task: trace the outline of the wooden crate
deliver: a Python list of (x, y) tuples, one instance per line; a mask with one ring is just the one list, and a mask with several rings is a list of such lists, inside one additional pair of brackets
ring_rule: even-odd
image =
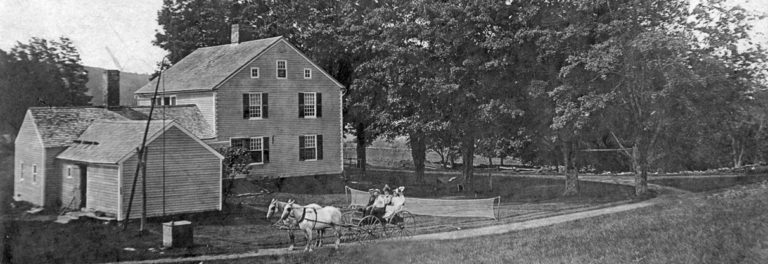
[(180, 248), (183, 247), (191, 247), (193, 244), (193, 229), (191, 221), (173, 221), (169, 222), (163, 223), (163, 246), (166, 247)]

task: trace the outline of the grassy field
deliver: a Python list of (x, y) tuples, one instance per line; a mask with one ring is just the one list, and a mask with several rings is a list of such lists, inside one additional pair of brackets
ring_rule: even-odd
[(658, 179), (650, 179), (649, 183), (673, 187), (676, 188), (696, 192), (708, 191), (726, 188), (737, 185), (742, 185), (760, 182), (768, 180), (768, 175), (762, 174), (760, 175), (755, 175), (732, 177), (721, 177), (691, 178), (683, 177), (676, 179), (672, 178)]
[[(286, 233), (271, 226), (275, 219), (265, 220), (265, 208), (272, 197), (282, 200), (295, 199), (300, 203), (314, 202), (327, 205), (347, 206), (343, 186), (348, 183), (362, 189), (370, 186), (381, 187), (385, 182), (395, 186), (398, 182), (404, 184), (410, 173), (398, 172), (370, 171), (366, 178), (367, 182), (357, 178), (357, 183), (346, 182), (337, 175), (295, 178), (262, 182), (261, 187), (253, 187), (254, 190), (265, 188), (275, 192), (267, 195), (236, 197), (230, 199), (226, 211), (149, 220), (149, 232), (139, 235), (137, 223), (132, 223), (128, 231), (123, 232), (119, 226), (91, 220), (81, 220), (64, 225), (49, 222), (18, 220), (4, 221), (9, 239), (5, 240), (4, 254), (14, 263), (38, 263), (59, 262), (80, 263), (161, 258), (177, 256), (247, 252), (260, 248), (285, 247), (288, 240)], [(630, 199), (632, 188), (618, 185), (585, 182), (581, 198), (568, 200), (559, 196), (563, 183), (559, 180), (522, 178), (499, 178), (493, 190), (478, 188), (480, 197), (504, 194), (504, 202), (515, 208), (525, 207), (526, 211), (511, 209), (502, 215), (502, 221), (516, 221), (517, 217), (524, 217), (528, 214), (552, 212), (589, 205)], [(195, 225), (195, 246), (187, 249), (158, 250), (161, 245), (161, 223), (172, 219), (191, 220)], [(500, 223), (488, 219), (419, 217), (419, 225), (411, 228), (419, 233), (451, 230), (452, 226), (463, 226), (467, 227)], [(449, 188), (433, 192), (435, 181), (430, 184), (407, 184), (406, 195), (426, 197), (455, 196), (459, 194)], [(304, 237), (297, 233), (297, 245), (303, 245)], [(129, 251), (124, 249), (132, 247), (136, 251)]]
[(704, 194), (667, 198), (658, 205), (643, 209), (571, 222), (547, 227), (500, 235), (450, 241), (392, 242), (345, 248), (339, 251), (324, 249), (312, 254), (304, 254), (243, 260), (229, 263), (276, 262), (285, 263), (766, 263), (768, 259), (768, 213), (765, 209), (768, 204), (768, 184), (756, 184), (748, 187), (737, 187), (715, 194)]

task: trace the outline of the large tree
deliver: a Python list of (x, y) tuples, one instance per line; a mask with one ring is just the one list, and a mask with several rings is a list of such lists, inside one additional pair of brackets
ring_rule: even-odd
[(63, 36), (57, 40), (49, 40), (38, 38), (32, 38), (26, 43), (19, 42), (8, 52), (0, 50), (0, 91), (3, 95), (0, 99), (0, 114), (2, 118), (3, 125), (8, 127), (17, 132), (23, 122), (24, 114), (30, 106), (55, 106), (88, 105), (91, 97), (84, 93), (88, 91), (84, 84), (88, 81), (87, 73), (81, 63), (79, 54), (71, 40)]
[[(589, 45), (568, 59), (569, 64), (561, 69), (561, 76), (588, 76), (588, 83), (581, 77), (565, 84), (588, 89), (577, 99), (583, 102), (606, 105), (599, 116), (612, 137), (631, 161), (632, 167), (636, 174), (636, 195), (647, 195), (647, 173), (653, 163), (663, 157), (662, 143), (677, 135), (675, 128), (681, 124), (694, 125), (702, 120), (697, 117), (708, 117), (705, 112), (729, 107), (738, 102), (740, 87), (726, 84), (734, 64), (728, 61), (737, 56), (732, 48), (734, 43), (745, 38), (748, 25), (739, 23), (744, 16), (731, 10), (720, 10), (729, 20), (706, 23), (713, 19), (701, 16), (718, 10), (719, 1), (704, 2), (694, 10), (693, 19), (688, 12), (688, 3), (683, 1), (625, 1), (621, 3), (584, 1), (579, 9), (594, 14), (594, 19), (578, 20), (583, 32), (588, 32)], [(727, 28), (735, 28), (727, 38), (718, 38), (713, 32)], [(715, 106), (707, 103), (718, 98), (725, 98), (726, 106)], [(753, 74), (745, 74), (745, 78), (754, 78)], [(702, 32), (708, 37), (698, 39)], [(724, 52), (731, 55), (718, 56)]]

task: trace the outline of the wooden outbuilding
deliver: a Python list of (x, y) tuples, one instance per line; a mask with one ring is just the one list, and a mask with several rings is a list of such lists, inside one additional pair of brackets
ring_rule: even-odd
[[(62, 199), (66, 208), (85, 208), (106, 213), (122, 221), (126, 216), (134, 177), (138, 160), (137, 150), (140, 146), (147, 121), (123, 121), (96, 121), (76, 139), (72, 145), (57, 156), (63, 176), (62, 183), (63, 188)], [(148, 151), (146, 168), (147, 186), (147, 213), (149, 217), (217, 210), (221, 210), (222, 204), (221, 168), (223, 156), (195, 136), (189, 131), (171, 120), (153, 120), (149, 128), (146, 145)], [(130, 217), (137, 218), (141, 216), (142, 199), (140, 189), (142, 184), (140, 176), (137, 182), (137, 188)]]

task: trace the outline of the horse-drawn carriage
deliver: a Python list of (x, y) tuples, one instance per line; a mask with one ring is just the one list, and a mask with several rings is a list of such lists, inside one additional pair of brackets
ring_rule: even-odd
[[(312, 251), (313, 232), (317, 231), (318, 239), (316, 243), (318, 247), (322, 245), (322, 239), (326, 229), (333, 229), (337, 237), (336, 242), (337, 248), (342, 236), (349, 241), (365, 242), (380, 238), (395, 238), (411, 236), (413, 231), (409, 230), (415, 223), (415, 217), (403, 207), (405, 199), (402, 195), (403, 187), (399, 187), (395, 192), (395, 202), (393, 206), (389, 199), (377, 199), (376, 202), (384, 201), (381, 208), (373, 204), (374, 199), (381, 197), (371, 192), (371, 204), (367, 206), (351, 206), (343, 210), (330, 206), (323, 207), (316, 204), (310, 204), (305, 206), (297, 205), (293, 201), (281, 202), (273, 199), (267, 210), (267, 218), (276, 213), (279, 209), (283, 210), (279, 221), (275, 224), (278, 228), (287, 230), (291, 241), (290, 249), (293, 249), (294, 239), (293, 230), (303, 230), (308, 241), (305, 250)], [(343, 233), (341, 228), (347, 229)]]
[(342, 216), (343, 221), (349, 232), (348, 237), (352, 240), (360, 242), (364, 242), (380, 238), (394, 238), (411, 236), (413, 233), (412, 229), (416, 222), (414, 215), (406, 210), (401, 210), (395, 213), (390, 217), (386, 217), (370, 214), (366, 215), (363, 208), (355, 208), (353, 207), (346, 210)]

